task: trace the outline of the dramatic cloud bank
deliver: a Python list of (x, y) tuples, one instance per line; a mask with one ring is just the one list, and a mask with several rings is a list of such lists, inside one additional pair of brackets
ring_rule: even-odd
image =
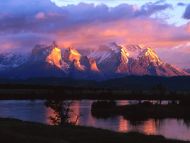
[[(189, 56), (183, 54), (188, 52), (190, 46), (186, 43), (190, 42), (190, 24), (185, 24), (178, 26), (168, 23), (165, 15), (168, 10), (173, 10), (175, 15), (175, 11), (173, 5), (164, 1), (150, 2), (145, 3), (140, 6), (126, 3), (123, 2), (116, 6), (111, 7), (105, 4), (98, 5), (90, 3), (81, 3), (66, 5), (62, 7), (59, 7), (54, 3), (49, 0), (45, 0), (41, 1), (37, 0), (3, 0), (0, 4), (0, 37), (1, 51), (10, 50), (25, 52), (29, 51), (34, 45), (39, 43), (44, 44), (48, 44), (55, 40), (57, 41), (59, 45), (63, 48), (71, 46), (78, 48), (97, 48), (98, 45), (110, 42), (116, 42), (124, 44), (143, 44), (151, 46), (159, 52), (164, 59), (168, 55), (164, 53), (170, 52), (170, 58), (168, 59), (171, 63), (181, 65), (176, 61), (172, 62), (173, 55), (179, 53), (179, 58), (183, 56), (183, 67), (188, 66), (190, 67)], [(181, 18), (190, 19), (190, 5), (188, 5)], [(177, 3), (177, 6), (182, 7), (186, 7), (185, 3)]]

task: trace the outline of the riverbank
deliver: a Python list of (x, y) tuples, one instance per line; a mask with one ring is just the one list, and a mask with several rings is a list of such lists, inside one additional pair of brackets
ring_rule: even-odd
[(134, 143), (153, 143), (151, 142), (158, 143), (188, 143), (188, 142), (176, 140), (167, 139), (161, 136), (145, 135), (138, 133), (118, 133), (106, 130), (92, 128), (88, 127), (74, 126), (70, 125), (61, 127), (59, 126), (50, 126), (36, 123), (28, 122), (24, 122), (19, 120), (9, 119), (0, 119), (0, 136), (1, 140), (5, 143), (13, 143), (11, 142), (18, 143), (22, 142), (29, 143), (98, 143), (127, 143), (125, 142)]
[(158, 100), (157, 103), (154, 103), (146, 101), (134, 104), (124, 105), (117, 105), (116, 102), (112, 101), (97, 101), (92, 104), (92, 109), (91, 107), (92, 115), (95, 116), (97, 118), (105, 118), (122, 115), (124, 117), (129, 120), (136, 121), (141, 121), (151, 119), (149, 118), (158, 119), (172, 118), (185, 119), (190, 120), (189, 109), (189, 102), (183, 101), (179, 101), (179, 103), (175, 102), (173, 102), (166, 104), (161, 104)]
[(86, 99), (109, 100), (119, 100), (123, 99), (130, 100), (181, 100), (190, 101), (190, 77), (167, 77), (145, 76), (125, 76), (127, 77), (116, 78), (108, 80), (97, 81), (93, 80), (84, 80), (68, 78), (57, 78), (53, 77), (45, 78), (18, 79), (0, 79), (0, 100), (19, 99), (17, 100), (28, 99), (55, 99), (53, 100), (60, 99), (64, 100), (66, 99), (70, 100), (75, 99)]
[(172, 101), (181, 100), (190, 101), (190, 92), (188, 91), (175, 91), (177, 92), (171, 91), (161, 91), (154, 89), (147, 90), (143, 90), (133, 89), (135, 90), (128, 89), (106, 88), (100, 87), (102, 88), (94, 87), (76, 87), (72, 86), (56, 85), (42, 85), (20, 84), (0, 84), (0, 100), (21, 100), (32, 99), (30, 100), (40, 99), (67, 100), (78, 100), (87, 99), (108, 100), (140, 100), (174, 100)]

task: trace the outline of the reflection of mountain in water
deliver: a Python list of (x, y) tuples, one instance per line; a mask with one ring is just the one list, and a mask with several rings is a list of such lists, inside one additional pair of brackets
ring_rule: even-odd
[[(71, 112), (68, 121), (71, 123), (75, 122), (79, 114), (79, 116), (80, 116), (76, 123), (76, 125), (92, 126), (93, 127), (107, 129), (115, 131), (123, 132), (127, 132), (136, 131), (150, 135), (151, 134), (162, 135), (169, 138), (183, 139), (185, 140), (189, 139), (190, 140), (189, 136), (190, 132), (190, 127), (183, 120), (171, 119), (155, 120), (157, 119), (149, 119), (145, 121), (137, 122), (132, 122), (126, 119), (121, 116), (105, 119), (98, 119), (92, 116), (91, 113), (91, 106), (93, 102), (94, 101), (73, 101), (71, 105), (69, 107)], [(56, 111), (51, 108), (48, 108), (47, 112), (48, 116), (54, 117), (55, 118), (60, 116), (60, 112)], [(123, 101), (119, 102), (118, 100), (117, 104), (122, 105), (131, 104), (133, 104), (138, 101)], [(51, 122), (47, 122), (51, 124), (53, 123)], [(180, 134), (178, 130), (182, 131), (180, 132)], [(47, 119), (50, 121), (52, 120)], [(64, 100), (63, 103), (65, 102)]]
[(127, 120), (120, 116), (119, 119), (119, 124), (118, 131), (121, 132), (128, 132), (129, 128), (128, 127), (129, 125), (127, 124), (129, 124)]
[(144, 122), (143, 129), (144, 133), (147, 134), (156, 134), (156, 130), (157, 126), (156, 121), (154, 119), (150, 119), (150, 120)]
[(77, 120), (72, 122), (70, 121), (71, 113), (73, 112), (70, 107), (72, 103), (71, 101), (67, 101), (55, 100), (48, 100), (45, 102), (45, 106), (48, 108), (49, 114), (50, 112), (48, 119), (48, 123), (55, 125), (64, 125), (70, 123), (74, 124), (78, 121)]

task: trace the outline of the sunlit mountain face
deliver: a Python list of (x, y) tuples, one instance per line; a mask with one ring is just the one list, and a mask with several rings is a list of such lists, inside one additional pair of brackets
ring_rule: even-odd
[(100, 45), (99, 49), (95, 49), (87, 52), (79, 52), (79, 50), (73, 48), (61, 49), (54, 41), (53, 44), (49, 46), (40, 45), (36, 45), (33, 49), (28, 59), (24, 63), (19, 66), (3, 69), (0, 71), (0, 76), (4, 77), (19, 78), (45, 77), (55, 77), (81, 79), (86, 79), (101, 80), (120, 77), (133, 75), (140, 76), (146, 75), (153, 76), (163, 76), (167, 77), (176, 76), (189, 76), (190, 74), (185, 70), (179, 69), (172, 65), (167, 63), (161, 59), (151, 47), (147, 47), (143, 45), (120, 45), (116, 43), (109, 43), (106, 45)]
[(165, 76), (178, 76), (189, 75), (187, 70), (181, 70), (190, 68), (190, 15), (190, 2), (184, 0), (180, 1), (166, 0), (168, 1), (132, 0), (76, 0), (72, 1), (58, 0), (44, 0), (39, 2), (38, 0), (28, 0), (24, 1), (20, 0), (3, 0), (0, 4), (0, 43), (1, 47), (0, 52), (0, 75), (4, 76), (10, 74), (14, 77), (32, 77), (49, 76), (68, 77), (94, 79), (104, 79), (124, 75), (142, 75)]

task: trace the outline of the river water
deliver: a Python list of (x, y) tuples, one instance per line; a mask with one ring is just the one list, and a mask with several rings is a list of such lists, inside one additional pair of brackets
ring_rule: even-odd
[[(73, 101), (69, 108), (73, 110), (72, 111), (71, 117), (69, 120), (76, 123), (77, 125), (81, 125), (94, 127), (98, 128), (107, 129), (119, 132), (126, 132), (135, 131), (146, 134), (162, 135), (168, 138), (184, 140), (190, 140), (190, 121), (185, 121), (182, 119), (155, 119), (149, 119), (145, 121), (141, 121), (135, 122), (125, 119), (121, 116), (114, 117), (105, 119), (98, 119), (91, 115), (91, 104), (94, 102), (91, 100), (82, 100), (80, 101)], [(53, 124), (52, 118), (57, 117), (57, 112), (51, 108), (46, 106), (43, 104), (47, 101), (39, 100), (32, 101), (28, 100), (4, 100), (0, 102), (0, 117), (13, 118), (20, 119), (25, 121), (29, 121), (38, 122), (46, 124)], [(117, 104), (123, 105), (128, 104), (133, 104), (135, 102), (124, 100), (120, 100), (122, 101), (117, 101)]]

